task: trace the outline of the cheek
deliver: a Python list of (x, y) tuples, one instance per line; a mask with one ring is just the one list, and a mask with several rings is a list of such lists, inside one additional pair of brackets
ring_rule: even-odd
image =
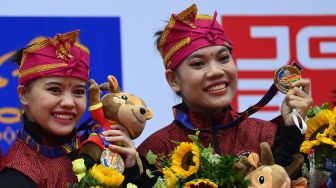
[(235, 66), (231, 67), (231, 68), (227, 70), (227, 74), (228, 74), (230, 78), (232, 83), (236, 85), (237, 85), (238, 77), (238, 75), (237, 70)]
[(77, 107), (78, 112), (82, 115), (82, 113), (83, 115), (86, 109), (86, 98), (82, 98), (84, 99), (79, 99), (76, 101)]

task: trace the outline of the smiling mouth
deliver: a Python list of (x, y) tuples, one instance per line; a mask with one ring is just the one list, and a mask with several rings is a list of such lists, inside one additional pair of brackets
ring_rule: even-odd
[(53, 118), (54, 117), (58, 119), (66, 120), (70, 120), (74, 119), (74, 115), (70, 114), (53, 114)]
[(135, 113), (133, 109), (131, 110), (134, 116), (137, 120), (138, 121), (141, 123), (145, 123), (143, 121), (139, 120), (139, 119)]
[(223, 83), (224, 84), (216, 85), (212, 87), (207, 88), (206, 91), (209, 91), (207, 92), (212, 91), (216, 91), (224, 89), (227, 87), (227, 84)]

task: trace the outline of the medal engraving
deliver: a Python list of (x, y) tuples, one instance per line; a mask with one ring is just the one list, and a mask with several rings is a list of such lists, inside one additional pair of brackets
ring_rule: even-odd
[(102, 153), (100, 159), (101, 164), (102, 164), (107, 167), (110, 167), (116, 170), (120, 173), (123, 173), (125, 166), (124, 162), (122, 158), (119, 154), (108, 149), (105, 149)]
[(275, 85), (279, 91), (285, 94), (291, 89), (291, 84), (301, 79), (301, 69), (297, 64), (293, 62), (291, 65), (286, 65), (277, 70), (274, 77), (274, 81)]

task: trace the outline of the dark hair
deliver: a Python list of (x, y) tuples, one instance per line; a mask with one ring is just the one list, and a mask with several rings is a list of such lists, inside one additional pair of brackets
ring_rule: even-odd
[(27, 47), (23, 48), (22, 48), (18, 50), (17, 50), (11, 58), (11, 61), (17, 64), (18, 67), (20, 67), (22, 59), (23, 53), (23, 52)]
[(163, 33), (163, 30), (161, 30), (157, 31), (154, 35), (155, 39), (156, 37), (155, 44), (156, 46), (158, 51), (160, 51), (159, 46), (160, 41)]

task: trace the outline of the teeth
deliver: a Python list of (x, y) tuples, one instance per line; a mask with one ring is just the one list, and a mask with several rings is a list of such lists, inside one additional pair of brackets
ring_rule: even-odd
[(207, 89), (207, 91), (214, 91), (224, 89), (226, 86), (226, 84), (219, 84), (221, 85), (217, 85)]
[(54, 114), (55, 119), (56, 118), (69, 120), (73, 118), (73, 115), (58, 114), (57, 114)]

